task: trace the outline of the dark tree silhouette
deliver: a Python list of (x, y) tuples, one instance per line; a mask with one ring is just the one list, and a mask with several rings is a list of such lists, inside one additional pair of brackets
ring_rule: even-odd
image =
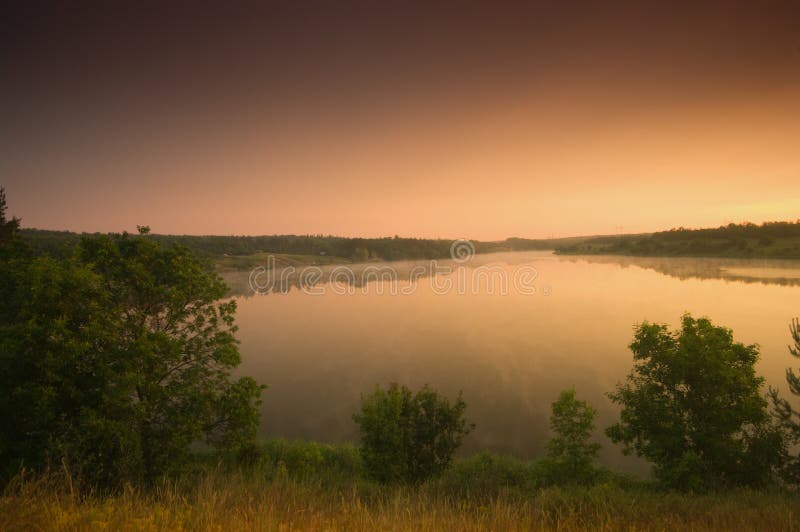
[(9, 220), (6, 216), (7, 205), (5, 192), (4, 188), (0, 187), (0, 244), (9, 241), (15, 234), (19, 228), (21, 219), (14, 217)]
[[(787, 400), (780, 397), (776, 389), (771, 388), (770, 393), (775, 415), (794, 443), (800, 443), (800, 411), (795, 410)], [(800, 359), (800, 319), (794, 318), (790, 325), (790, 332), (794, 345), (788, 347), (790, 354), (794, 357)], [(787, 384), (792, 395), (800, 396), (800, 376), (791, 368), (787, 368), (786, 373)], [(800, 454), (791, 460), (787, 470), (789, 480), (800, 484)]]

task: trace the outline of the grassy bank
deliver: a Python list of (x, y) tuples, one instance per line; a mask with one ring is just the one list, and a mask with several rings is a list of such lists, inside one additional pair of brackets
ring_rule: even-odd
[(271, 441), (260, 450), (238, 457), (208, 457), (189, 471), (149, 489), (125, 488), (110, 496), (83, 494), (63, 473), (34, 478), (18, 477), (6, 490), (0, 502), (0, 530), (125, 530), (265, 530), (280, 529), (319, 530), (515, 530), (520, 529), (555, 530), (689, 530), (790, 530), (799, 529), (800, 500), (795, 494), (779, 491), (738, 491), (695, 495), (659, 491), (651, 485), (607, 473), (590, 486), (545, 484), (541, 464), (486, 454), (458, 460), (441, 478), (416, 486), (383, 486), (364, 479), (357, 451), (353, 446)]
[(43, 482), (26, 484), (0, 501), (0, 528), (4, 530), (249, 530), (513, 530), (526, 529), (555, 530), (797, 530), (798, 501), (790, 496), (746, 491), (715, 495), (696, 496), (625, 490), (606, 486), (543, 489), (528, 498), (510, 494), (487, 498), (459, 498), (445, 495), (430, 486), (381, 488), (369, 485), (331, 488), (311, 481), (302, 482), (226, 472), (210, 473), (191, 484), (165, 484), (149, 492), (131, 489), (107, 498), (92, 497), (80, 498), (64, 489), (56, 489)]

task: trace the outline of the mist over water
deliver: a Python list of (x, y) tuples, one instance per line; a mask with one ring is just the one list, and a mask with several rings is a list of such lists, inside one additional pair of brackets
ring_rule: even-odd
[[(542, 456), (548, 433), (550, 406), (562, 389), (573, 387), (599, 411), (596, 434), (602, 446), (601, 463), (642, 474), (648, 467), (636, 458), (625, 457), (601, 432), (617, 417), (617, 409), (605, 396), (632, 368), (632, 355), (628, 348), (635, 324), (645, 320), (677, 325), (683, 312), (710, 317), (715, 324), (733, 328), (735, 340), (762, 346), (758, 370), (769, 384), (785, 391), (784, 371), (793, 361), (787, 352), (788, 324), (798, 311), (800, 261), (608, 257), (559, 257), (545, 251), (479, 255), (463, 265), (442, 260), (440, 266), (452, 268), (450, 274), (421, 275), (411, 281), (406, 274), (421, 263), (385, 263), (398, 272), (399, 293), (378, 289), (378, 281), (367, 283), (348, 294), (323, 285), (316, 296), (292, 284), (284, 290), (253, 297), (238, 296), (237, 318), (243, 363), (237, 372), (269, 385), (262, 408), (261, 436), (333, 441), (356, 440), (357, 431), (351, 417), (358, 407), (360, 394), (393, 380), (414, 387), (427, 383), (451, 397), (463, 390), (469, 419), (477, 425), (461, 451), (491, 450), (526, 457)], [(535, 269), (534, 293), (516, 291), (512, 284), (505, 294), (485, 283), (465, 290), (440, 291), (443, 277), (470, 279), (476, 268), (487, 265), (511, 278), (522, 267)], [(247, 272), (228, 276), (241, 295), (247, 293)]]

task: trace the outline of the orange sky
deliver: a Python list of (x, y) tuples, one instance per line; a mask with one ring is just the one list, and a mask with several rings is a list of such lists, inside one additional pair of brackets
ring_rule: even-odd
[(0, 174), (12, 211), (28, 227), (90, 231), (134, 230), (136, 224), (148, 224), (158, 233), (217, 234), (321, 233), (354, 236), (388, 235), (488, 239), (652, 231), (678, 226), (714, 226), (729, 222), (800, 218), (800, 40), (795, 29), (800, 11), (788, 2), (741, 9), (714, 6), (650, 9), (453, 12), (410, 10), (399, 13), (351, 11), (331, 13), (203, 13), (187, 20), (179, 13), (158, 13), (138, 18), (114, 12), (71, 18), (24, 15), (24, 32), (13, 35), (8, 70), (14, 74), (2, 102), (5, 121), (0, 127)]

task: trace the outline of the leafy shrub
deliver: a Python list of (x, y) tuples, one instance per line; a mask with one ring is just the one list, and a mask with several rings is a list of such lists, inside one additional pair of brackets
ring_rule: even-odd
[(450, 463), (454, 453), (473, 426), (464, 420), (466, 406), (460, 394), (454, 404), (426, 386), (414, 394), (407, 387), (392, 383), (386, 391), (377, 386), (375, 393), (362, 396), (361, 412), (353, 416), (362, 433), (360, 452), (368, 475), (379, 482), (419, 482), (442, 473)]
[(436, 485), (445, 495), (481, 501), (495, 499), (499, 496), (533, 496), (543, 489), (557, 486), (574, 487), (579, 484), (583, 487), (598, 484), (628, 488), (640, 486), (642, 482), (601, 467), (593, 467), (578, 478), (569, 475), (563, 462), (547, 457), (532, 461), (525, 461), (512, 456), (484, 452), (468, 457), (455, 460), (451, 467), (436, 481)]
[(591, 481), (594, 471), (593, 462), (600, 448), (599, 444), (590, 442), (597, 411), (585, 402), (575, 399), (575, 390), (566, 390), (561, 392), (559, 399), (552, 404), (552, 414), (549, 422), (555, 435), (547, 442), (548, 455), (552, 462), (551, 466), (556, 469), (558, 475), (568, 482), (585, 483)]
[(235, 457), (235, 462), (239, 465), (251, 468), (254, 468), (263, 464), (266, 456), (262, 445), (261, 445), (255, 441), (251, 441), (242, 445), (236, 450)]
[(468, 458), (456, 460), (438, 481), (441, 488), (448, 494), (460, 497), (475, 497), (488, 498), (495, 497), (503, 492), (525, 490), (532, 486), (531, 469), (528, 463), (513, 457), (483, 452)]
[(266, 441), (259, 445), (263, 457), (262, 462), (277, 470), (280, 464), (285, 470), (288, 477), (297, 480), (313, 478), (325, 481), (352, 481), (362, 476), (362, 469), (360, 457), (356, 448), (348, 444), (325, 444), (303, 441), (291, 441), (280, 439)]

